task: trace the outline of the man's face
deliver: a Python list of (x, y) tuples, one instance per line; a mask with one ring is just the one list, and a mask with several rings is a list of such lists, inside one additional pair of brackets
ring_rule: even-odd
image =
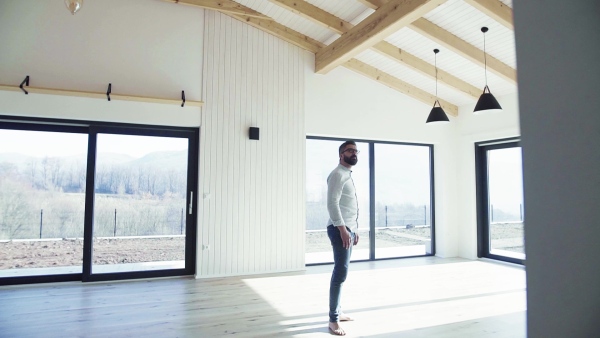
[(347, 145), (342, 153), (342, 158), (344, 162), (348, 164), (353, 166), (357, 164), (358, 159), (357, 158), (358, 151), (355, 145)]

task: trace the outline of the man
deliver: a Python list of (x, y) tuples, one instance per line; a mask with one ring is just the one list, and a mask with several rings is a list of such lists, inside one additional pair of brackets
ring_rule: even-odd
[(353, 319), (342, 313), (340, 303), (342, 286), (347, 276), (353, 245), (358, 244), (359, 236), (355, 231), (358, 226), (358, 204), (355, 187), (351, 174), (351, 169), (357, 162), (357, 156), (359, 152), (354, 141), (348, 140), (339, 147), (339, 164), (330, 174), (327, 180), (328, 187), (327, 198), (327, 205), (329, 216), (327, 231), (331, 242), (334, 256), (334, 265), (330, 285), (329, 310), (329, 331), (335, 335), (342, 335), (346, 334), (339, 324), (340, 321), (348, 321)]

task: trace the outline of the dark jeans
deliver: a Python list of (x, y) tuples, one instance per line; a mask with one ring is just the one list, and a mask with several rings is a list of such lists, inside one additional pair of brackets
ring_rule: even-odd
[(337, 322), (341, 313), (341, 306), (340, 306), (342, 286), (346, 279), (348, 271), (352, 250), (352, 244), (356, 235), (351, 232), (349, 228), (347, 228), (351, 235), (351, 244), (349, 249), (344, 248), (339, 229), (332, 225), (328, 225), (327, 232), (331, 242), (334, 256), (334, 265), (330, 285), (329, 308), (329, 322)]

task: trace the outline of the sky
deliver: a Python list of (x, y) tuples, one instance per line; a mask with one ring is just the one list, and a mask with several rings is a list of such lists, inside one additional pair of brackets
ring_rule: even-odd
[(523, 198), (522, 161), (521, 148), (517, 147), (515, 148), (497, 149), (488, 151), (488, 179), (490, 204), (497, 208), (512, 212), (518, 215), (520, 206), (523, 202)]
[[(87, 154), (87, 134), (82, 134), (51, 132), (8, 130), (0, 129), (0, 153), (19, 153), (37, 157), (60, 157)], [(98, 146), (98, 152), (123, 154), (138, 158), (142, 157), (149, 153), (159, 151), (180, 151), (188, 148), (188, 139), (146, 136), (103, 134), (99, 134), (97, 142)]]

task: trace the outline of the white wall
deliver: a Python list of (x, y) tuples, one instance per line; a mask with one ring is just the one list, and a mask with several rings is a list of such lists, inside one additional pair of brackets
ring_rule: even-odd
[(483, 115), (473, 115), (472, 111), (475, 104), (459, 108), (459, 118), (450, 117), (450, 124), (436, 125), (427, 125), (425, 121), (432, 107), (342, 67), (336, 69), (325, 75), (315, 74), (309, 66), (306, 70), (306, 131), (308, 135), (434, 144), (436, 233), (436, 255), (442, 257), (464, 257), (473, 259), (477, 256), (474, 144), (480, 141), (519, 136), (517, 99), (515, 94), (497, 98), (503, 107), (502, 113)]
[[(305, 188), (304, 74), (308, 54), (299, 48), (225, 15), (206, 10), (204, 95), (206, 102), (201, 128), (200, 189), (202, 200), (200, 204), (198, 277), (208, 277), (282, 271), (304, 270)], [(251, 126), (260, 128), (260, 140), (248, 140), (248, 130)], [(209, 245), (208, 250), (202, 250), (203, 245)]]
[(587, 0), (567, 2), (559, 0), (514, 1), (515, 30), (520, 89), (519, 100), (524, 166), (525, 224), (527, 267), (527, 323), (528, 337), (597, 337), (600, 327), (598, 320), (600, 309), (600, 153), (598, 149), (600, 142), (600, 97), (597, 84), (600, 76), (600, 40), (597, 35), (600, 30), (600, 3), (595, 0)]
[[(0, 85), (19, 85), (26, 75), (30, 75), (30, 86), (35, 87), (98, 92), (107, 92), (108, 83), (112, 83), (112, 93), (129, 95), (179, 99), (184, 89), (188, 100), (201, 100), (203, 10), (187, 6), (179, 6), (158, 1), (131, 0), (126, 2), (117, 0), (87, 1), (77, 15), (71, 15), (61, 1), (3, 0), (0, 4)], [(178, 106), (68, 97), (1, 91), (0, 96), (0, 114), (15, 115), (185, 126), (199, 126), (201, 108), (191, 106), (182, 108)]]

